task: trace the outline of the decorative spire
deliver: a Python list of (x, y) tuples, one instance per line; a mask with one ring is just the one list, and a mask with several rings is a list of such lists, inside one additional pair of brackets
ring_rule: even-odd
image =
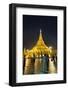
[(41, 29), (40, 28), (40, 33), (42, 33)]
[(43, 40), (42, 34), (42, 30), (40, 28), (39, 40), (40, 41), (42, 42)]
[(39, 32), (41, 33), (39, 33), (39, 37), (37, 42), (35, 46), (28, 52), (31, 52), (26, 54), (31, 55), (35, 54), (37, 57), (39, 52), (41, 55), (41, 51), (44, 55), (45, 53), (48, 54), (48, 50), (49, 50), (47, 45), (45, 43), (43, 39), (42, 32), (41, 28)]
[(38, 38), (37, 45), (43, 45), (44, 47), (44, 40), (43, 42), (42, 32), (40, 28), (39, 40)]
[(39, 48), (43, 47), (41, 48), (48, 48), (46, 44), (44, 42), (42, 34), (42, 30), (40, 28), (40, 31), (39, 38), (35, 47)]
[(40, 31), (39, 40), (43, 40), (42, 35), (42, 30), (40, 28)]

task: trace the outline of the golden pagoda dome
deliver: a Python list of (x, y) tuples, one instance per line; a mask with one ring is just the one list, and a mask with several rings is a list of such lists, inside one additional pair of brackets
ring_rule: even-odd
[(48, 55), (50, 49), (48, 47), (44, 42), (42, 35), (42, 32), (40, 28), (40, 31), (39, 38), (35, 46), (30, 50), (29, 51), (27, 54), (27, 56), (31, 56), (29, 55), (33, 56), (33, 54), (37, 56), (41, 54), (47, 54)]
[(35, 54), (35, 55), (43, 53), (41, 54), (47, 54), (49, 50), (49, 49), (45, 43), (44, 42), (42, 35), (42, 31), (40, 29), (40, 33), (39, 38), (36, 44), (30, 51), (31, 52)]

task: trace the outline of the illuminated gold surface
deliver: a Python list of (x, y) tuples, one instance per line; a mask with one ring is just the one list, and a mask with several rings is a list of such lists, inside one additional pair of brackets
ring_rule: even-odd
[[(40, 29), (40, 33), (39, 38), (35, 46), (30, 50), (26, 49), (28, 50), (24, 49), (24, 55), (26, 59), (25, 65), (24, 74), (32, 74), (33, 71), (35, 74), (39, 74), (42, 66), (42, 62), (41, 58), (37, 58), (40, 57), (42, 56), (40, 55), (44, 56), (45, 54), (49, 56), (49, 64), (48, 69), (49, 73), (55, 73), (56, 72), (56, 68), (53, 61), (51, 61), (51, 57), (54, 55), (56, 55), (56, 50), (52, 48), (54, 47), (49, 46), (51, 47), (48, 47), (44, 42), (42, 35), (42, 31)], [(33, 62), (31, 58), (33, 58), (35, 55), (35, 62)]]
[(56, 50), (52, 48), (47, 46), (44, 42), (42, 35), (42, 31), (40, 29), (40, 33), (39, 38), (35, 46), (30, 50), (28, 50), (24, 49), (24, 55), (26, 55), (26, 57), (30, 57), (28, 56), (32, 57), (34, 53), (35, 55), (36, 56), (37, 56), (41, 54), (42, 53), (43, 54), (47, 54), (47, 55), (51, 54), (52, 55), (56, 53)]

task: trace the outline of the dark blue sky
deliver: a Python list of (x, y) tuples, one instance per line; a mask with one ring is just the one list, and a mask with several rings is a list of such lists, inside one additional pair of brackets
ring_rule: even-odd
[(57, 17), (55, 16), (39, 16), (27, 15), (23, 15), (23, 35), (24, 37), (23, 41), (24, 45), (25, 48), (30, 49), (35, 45), (39, 37), (40, 29), (42, 30), (42, 33), (44, 41), (47, 45), (47, 46), (51, 46), (55, 48), (57, 48)]

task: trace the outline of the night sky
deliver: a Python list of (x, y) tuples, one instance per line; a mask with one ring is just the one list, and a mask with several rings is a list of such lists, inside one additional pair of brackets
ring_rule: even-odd
[(52, 46), (53, 48), (57, 48), (57, 17), (55, 16), (42, 16), (28, 15), (23, 15), (23, 38), (24, 48), (29, 49), (31, 49), (35, 44), (36, 46), (37, 41), (39, 37), (40, 29), (42, 30), (43, 39), (46, 45), (48, 46)]

